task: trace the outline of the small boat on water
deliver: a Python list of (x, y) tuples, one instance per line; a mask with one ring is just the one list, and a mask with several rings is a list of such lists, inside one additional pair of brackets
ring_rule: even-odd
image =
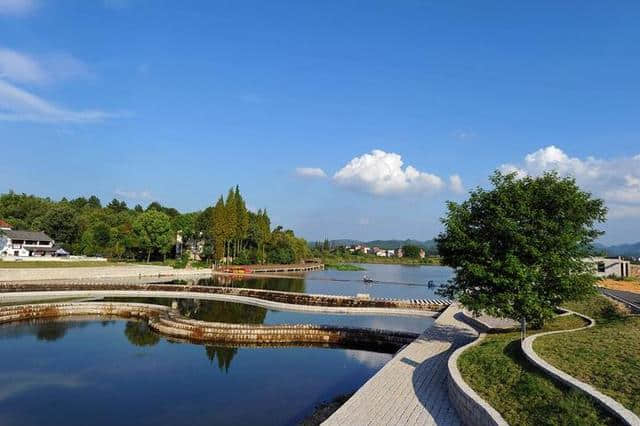
[(434, 288), (436, 286), (433, 280), (429, 280), (427, 283), (427, 287), (430, 288)]
[(363, 278), (363, 282), (366, 283), (374, 283), (375, 281), (366, 275), (364, 275)]

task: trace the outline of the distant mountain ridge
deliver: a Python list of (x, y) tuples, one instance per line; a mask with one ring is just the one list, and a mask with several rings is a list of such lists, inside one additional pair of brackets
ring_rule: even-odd
[(597, 245), (598, 248), (602, 248), (609, 256), (623, 256), (640, 257), (640, 242), (635, 243), (615, 245), (609, 246)]

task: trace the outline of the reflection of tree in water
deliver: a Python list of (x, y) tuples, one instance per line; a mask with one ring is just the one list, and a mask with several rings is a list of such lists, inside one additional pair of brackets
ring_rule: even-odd
[(74, 328), (81, 328), (86, 326), (90, 323), (86, 322), (56, 321), (43, 321), (35, 324), (34, 334), (38, 340), (47, 341), (55, 341), (64, 337), (69, 329)]
[(38, 340), (51, 341), (55, 341), (60, 339), (65, 336), (66, 332), (68, 328), (68, 324), (61, 322), (50, 321), (37, 325), (36, 336)]
[(183, 299), (178, 302), (179, 312), (186, 317), (203, 321), (214, 322), (254, 324), (262, 324), (266, 316), (267, 309), (259, 307), (237, 303), (197, 300), (187, 300)]
[(225, 286), (242, 288), (261, 289), (279, 291), (299, 292), (303, 293), (306, 291), (305, 280), (303, 279), (275, 278), (261, 278), (243, 279), (235, 277), (220, 276), (213, 278), (206, 278), (198, 280), (197, 285), (206, 286)]
[(128, 321), (126, 324), (124, 333), (131, 344), (138, 346), (151, 346), (156, 345), (160, 341), (160, 337), (156, 333), (151, 330), (146, 322), (138, 321)]
[(226, 347), (206, 346), (205, 348), (208, 359), (213, 363), (217, 357), (218, 362), (218, 366), (221, 371), (226, 373), (229, 369), (232, 361), (237, 352), (237, 348), (230, 347)]

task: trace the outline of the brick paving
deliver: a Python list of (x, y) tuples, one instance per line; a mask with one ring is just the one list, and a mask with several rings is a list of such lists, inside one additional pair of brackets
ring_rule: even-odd
[(433, 325), (417, 339), (402, 350), (365, 384), (339, 409), (323, 424), (332, 425), (461, 425), (460, 420), (449, 400), (447, 386), (447, 360), (456, 348), (468, 343), (477, 337), (477, 332), (471, 327), (460, 320), (461, 312), (457, 306), (452, 305), (440, 315)]

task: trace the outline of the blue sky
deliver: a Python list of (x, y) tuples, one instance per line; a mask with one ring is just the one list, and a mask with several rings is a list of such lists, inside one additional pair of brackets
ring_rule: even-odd
[(204, 208), (237, 183), (253, 208), (267, 207), (276, 223), (290, 227), (306, 238), (432, 238), (439, 230), (445, 200), (462, 200), (466, 191), (485, 182), (495, 168), (534, 174), (550, 169), (575, 176), (581, 185), (606, 200), (611, 212), (604, 243), (640, 241), (640, 27), (640, 6), (637, 2), (565, 1), (506, 2), (494, 0), (471, 6), (469, 2), (385, 1), (236, 1), (184, 2), (129, 0), (92, 1), (0, 0), (0, 189), (58, 197), (96, 194), (105, 201), (117, 196), (132, 205), (156, 200), (184, 211)]

